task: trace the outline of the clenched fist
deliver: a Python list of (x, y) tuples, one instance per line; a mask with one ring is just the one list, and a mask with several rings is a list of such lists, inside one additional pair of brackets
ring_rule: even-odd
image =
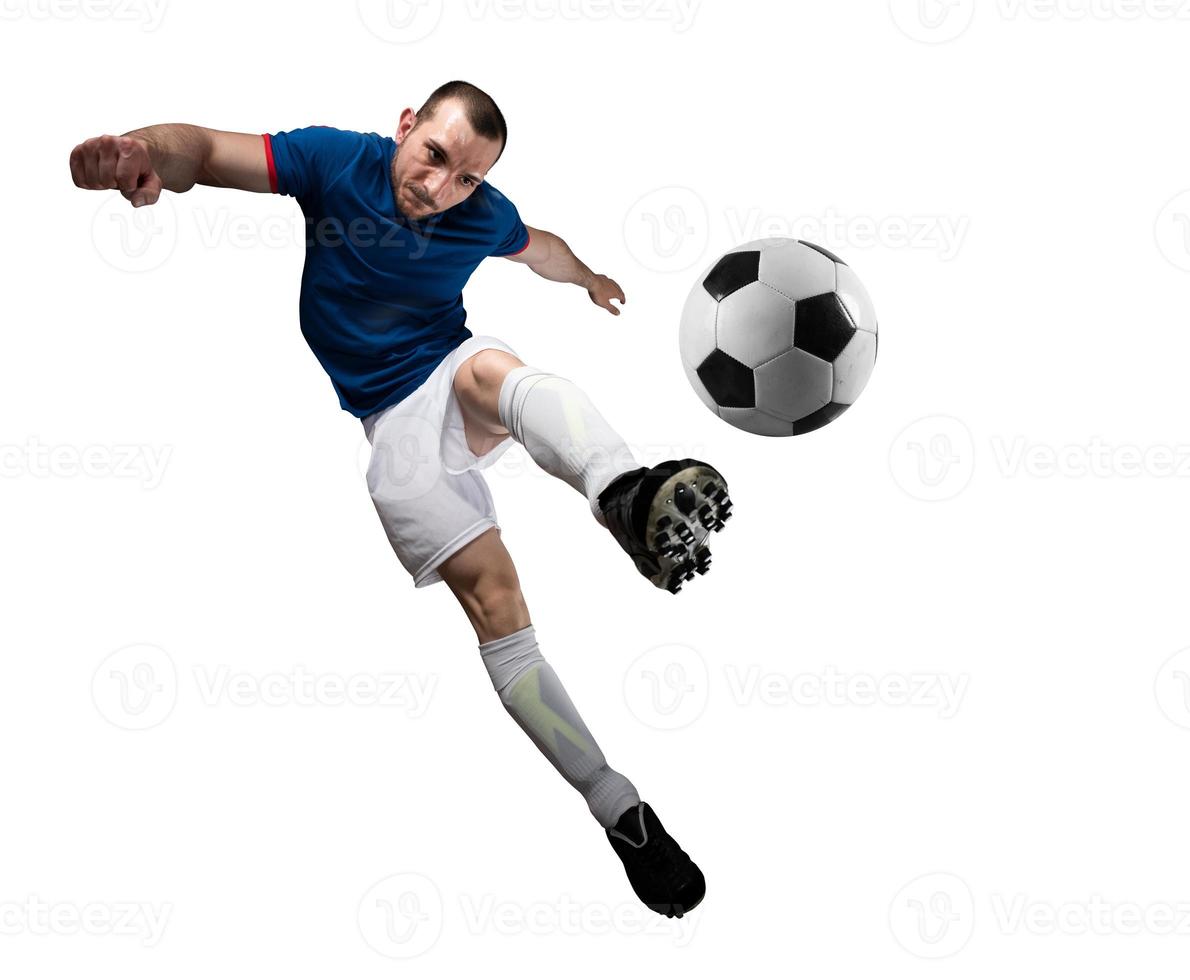
[(91, 138), (76, 146), (70, 154), (71, 173), (76, 187), (93, 190), (116, 189), (135, 207), (156, 204), (162, 189), (162, 180), (154, 170), (146, 144), (135, 137), (105, 135)]

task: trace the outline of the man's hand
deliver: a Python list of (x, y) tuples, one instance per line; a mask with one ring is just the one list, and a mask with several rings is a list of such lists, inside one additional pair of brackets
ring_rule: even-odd
[(592, 302), (618, 316), (621, 310), (612, 305), (611, 299), (618, 299), (622, 305), (626, 302), (622, 289), (615, 281), (606, 276), (595, 274), (588, 285), (588, 292)]
[(147, 146), (143, 141), (132, 137), (105, 135), (86, 140), (74, 148), (70, 156), (71, 173), (76, 187), (93, 190), (116, 189), (135, 207), (157, 203), (162, 189), (162, 180), (153, 167)]
[(526, 226), (530, 239), (523, 251), (504, 257), (511, 261), (528, 265), (537, 275), (552, 281), (571, 283), (579, 285), (586, 289), (593, 303), (618, 316), (621, 310), (611, 304), (611, 299), (617, 299), (622, 305), (626, 302), (623, 292), (618, 283), (606, 276), (594, 273), (575, 256), (565, 241), (550, 232)]

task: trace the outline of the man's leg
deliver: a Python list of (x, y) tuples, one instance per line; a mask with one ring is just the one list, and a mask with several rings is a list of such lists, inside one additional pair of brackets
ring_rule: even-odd
[(640, 798), (632, 782), (610, 767), (549, 663), (542, 658), (513, 562), (495, 527), (482, 534), (438, 565), (438, 572), (461, 604), (476, 633), (482, 660), (507, 711), (564, 778), (583, 795), (592, 813), (604, 828), (613, 828), (626, 810), (639, 804)]
[(485, 348), (462, 362), (453, 380), (454, 391), (462, 412), (467, 438), (472, 448), (492, 446), (511, 435), (545, 471), (560, 478), (584, 495), (596, 520), (607, 528), (641, 573), (655, 586), (676, 593), (697, 574), (705, 574), (710, 566), (709, 533), (722, 529), (732, 512), (725, 479), (712, 465), (693, 458), (672, 459), (650, 466), (641, 466), (621, 437), (611, 428), (583, 391), (567, 379), (525, 364), (508, 352)]
[(582, 390), (566, 379), (529, 367), (515, 356), (499, 349), (483, 349), (464, 361), (454, 376), (454, 390), (463, 414), (468, 445), (479, 456), (511, 434), (545, 471), (563, 480), (585, 496), (593, 514), (601, 524), (605, 524), (597, 499), (600, 493), (618, 475), (641, 466), (623, 439), (613, 430)]

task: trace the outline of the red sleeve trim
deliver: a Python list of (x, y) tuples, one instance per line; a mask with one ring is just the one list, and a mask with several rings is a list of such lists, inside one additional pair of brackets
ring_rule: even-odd
[(271, 193), (278, 193), (278, 187), (277, 176), (270, 134), (262, 134), (264, 145)]
[(504, 257), (509, 257), (514, 255), (518, 255), (527, 249), (529, 245), (531, 240), (531, 236), (529, 236), (525, 244), (522, 249), (515, 251), (517, 252), (509, 253)]

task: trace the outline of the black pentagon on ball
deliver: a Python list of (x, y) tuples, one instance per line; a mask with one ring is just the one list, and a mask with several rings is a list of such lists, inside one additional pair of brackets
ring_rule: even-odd
[(719, 406), (735, 408), (755, 408), (755, 383), (752, 369), (716, 348), (695, 370), (707, 391)]
[(831, 364), (850, 341), (857, 329), (842, 301), (836, 293), (827, 293), (797, 301), (794, 335), (794, 346)]
[(727, 254), (720, 259), (704, 279), (703, 286), (715, 301), (720, 301), (732, 293), (758, 279), (760, 251), (745, 251)]
[(849, 405), (831, 402), (814, 412), (792, 423), (793, 427), (792, 435), (801, 435), (822, 427), (835, 419), (850, 407)]

